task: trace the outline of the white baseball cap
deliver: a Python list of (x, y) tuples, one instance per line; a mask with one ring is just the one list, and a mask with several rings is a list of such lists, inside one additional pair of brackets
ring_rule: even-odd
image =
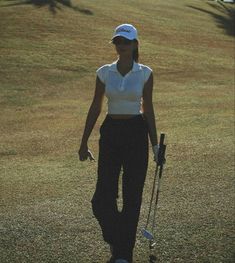
[(118, 26), (115, 30), (113, 35), (112, 40), (116, 37), (120, 36), (130, 40), (138, 39), (138, 35), (137, 30), (133, 25), (129, 24), (122, 24)]

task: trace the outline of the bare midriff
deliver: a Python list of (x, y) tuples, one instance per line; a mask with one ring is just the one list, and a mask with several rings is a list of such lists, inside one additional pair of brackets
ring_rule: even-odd
[(134, 117), (138, 115), (128, 114), (109, 114), (107, 115), (113, 119), (129, 119)]

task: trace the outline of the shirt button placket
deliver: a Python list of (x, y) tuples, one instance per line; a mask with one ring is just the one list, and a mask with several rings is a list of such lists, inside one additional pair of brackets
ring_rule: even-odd
[(123, 91), (124, 89), (124, 85), (125, 77), (123, 77), (121, 81), (120, 91)]

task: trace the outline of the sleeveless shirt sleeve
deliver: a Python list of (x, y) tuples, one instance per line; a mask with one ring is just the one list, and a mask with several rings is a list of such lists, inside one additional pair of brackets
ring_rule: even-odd
[(107, 65), (105, 65), (97, 69), (97, 72), (96, 70), (97, 75), (101, 81), (101, 82), (105, 84), (106, 76), (107, 71), (108, 69)]
[(147, 82), (149, 78), (151, 73), (152, 73), (152, 69), (150, 67), (146, 66), (144, 66), (144, 83), (146, 83)]

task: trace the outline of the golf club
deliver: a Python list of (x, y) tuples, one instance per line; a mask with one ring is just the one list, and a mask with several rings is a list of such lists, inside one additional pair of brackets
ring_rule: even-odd
[[(163, 166), (165, 162), (165, 157), (166, 145), (164, 144), (165, 134), (161, 132), (160, 139), (159, 150), (158, 157), (158, 161), (156, 166), (154, 178), (152, 191), (149, 209), (146, 224), (144, 228), (143, 230), (142, 228), (142, 234), (148, 241), (149, 239), (149, 248), (152, 249), (156, 244), (155, 240), (156, 220), (157, 204), (158, 204), (160, 189), (160, 184), (163, 170)], [(147, 230), (150, 223), (151, 214), (152, 214), (152, 218), (151, 231)], [(157, 191), (156, 188), (156, 184), (157, 178), (158, 176)], [(154, 197), (156, 191), (156, 193), (155, 204), (154, 201)], [(154, 203), (154, 209), (153, 207), (153, 203)], [(153, 212), (152, 213), (152, 208), (153, 208)]]

